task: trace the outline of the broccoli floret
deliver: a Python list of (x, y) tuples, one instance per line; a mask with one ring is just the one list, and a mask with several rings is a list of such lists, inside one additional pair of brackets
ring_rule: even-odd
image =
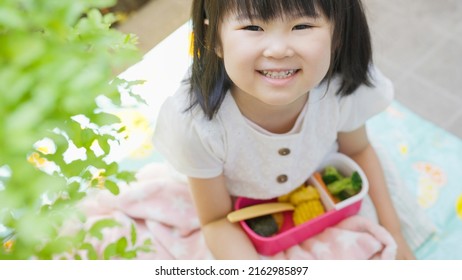
[(350, 177), (347, 177), (327, 185), (327, 187), (329, 191), (332, 195), (338, 196), (341, 200), (343, 200), (356, 194), (361, 190), (362, 184), (362, 180), (359, 174), (355, 171)]
[(342, 179), (345, 177), (343, 176), (342, 176), (334, 166), (326, 166), (322, 175), (322, 178), (325, 184), (327, 185)]
[(343, 191), (347, 188), (347, 186), (351, 184), (351, 178), (349, 177), (347, 177), (329, 184), (327, 184), (327, 187), (329, 191), (332, 195), (336, 195)]
[(352, 181), (352, 188), (357, 194), (361, 189), (362, 185), (362, 181), (361, 177), (358, 172), (354, 171), (351, 177)]
[(257, 218), (248, 219), (246, 222), (249, 227), (257, 234), (264, 237), (269, 237), (273, 235), (278, 232), (279, 228), (277, 223), (273, 216), (271, 215), (264, 215), (266, 216), (255, 217)]

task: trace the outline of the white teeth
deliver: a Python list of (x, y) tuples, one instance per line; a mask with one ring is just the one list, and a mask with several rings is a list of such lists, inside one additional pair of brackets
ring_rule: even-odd
[(296, 70), (277, 71), (270, 71), (262, 70), (264, 71), (260, 71), (264, 76), (275, 79), (282, 79), (287, 78), (295, 74)]

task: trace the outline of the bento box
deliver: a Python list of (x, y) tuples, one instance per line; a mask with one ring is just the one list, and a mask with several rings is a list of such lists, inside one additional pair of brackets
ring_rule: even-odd
[[(333, 197), (319, 181), (319, 177), (311, 176), (306, 183), (316, 188), (319, 193), (320, 200), (325, 209), (324, 213), (308, 221), (296, 226), (294, 225), (293, 216), (294, 211), (286, 211), (282, 213), (283, 219), (278, 232), (271, 236), (265, 237), (255, 233), (249, 226), (245, 220), (239, 222), (258, 252), (262, 255), (270, 256), (289, 248), (321, 232), (328, 227), (336, 224), (346, 218), (357, 213), (360, 209), (363, 198), (367, 195), (369, 187), (367, 179), (364, 173), (358, 165), (350, 158), (345, 155), (339, 153), (335, 153), (328, 156), (320, 166), (316, 172), (321, 172), (328, 166), (333, 166), (342, 174), (348, 176), (356, 171), (360, 176), (362, 183), (360, 191), (354, 195), (341, 201), (334, 201)], [(234, 207), (236, 210), (252, 205), (277, 201), (277, 199), (267, 200), (258, 200), (241, 197), (236, 199)]]

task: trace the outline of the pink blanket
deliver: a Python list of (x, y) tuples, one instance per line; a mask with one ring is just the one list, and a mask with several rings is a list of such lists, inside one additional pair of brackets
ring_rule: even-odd
[[(112, 218), (121, 223), (121, 227), (108, 228), (103, 231), (104, 238), (100, 241), (95, 239), (91, 241), (95, 245), (97, 250), (102, 251), (105, 246), (123, 236), (130, 238), (130, 226), (135, 223), (138, 234), (137, 241), (141, 243), (148, 238), (152, 241), (154, 251), (149, 253), (142, 253), (138, 254), (138, 259), (214, 259), (204, 241), (187, 185), (172, 178), (166, 167), (159, 164), (154, 164), (144, 167), (137, 175), (138, 181), (134, 184), (122, 187), (120, 196), (116, 196), (104, 191), (100, 191), (88, 197), (82, 204), (82, 209), (88, 215), (87, 226), (101, 219)], [(360, 216), (353, 216), (344, 220), (335, 226), (327, 229), (321, 233), (289, 249), (274, 256), (261, 258), (289, 259), (394, 259), (396, 254), (396, 245), (390, 234), (382, 227)]]

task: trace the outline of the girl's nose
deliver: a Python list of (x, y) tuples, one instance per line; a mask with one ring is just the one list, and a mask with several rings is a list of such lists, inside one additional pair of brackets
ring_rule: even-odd
[(281, 38), (280, 39), (268, 41), (267, 45), (263, 52), (263, 56), (270, 58), (279, 59), (289, 57), (294, 55), (294, 51), (289, 42), (289, 40)]

